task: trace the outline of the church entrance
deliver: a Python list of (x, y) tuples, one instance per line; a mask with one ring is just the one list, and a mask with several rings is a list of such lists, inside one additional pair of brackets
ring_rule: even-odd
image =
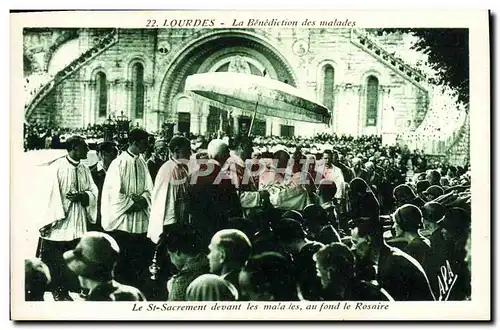
[(190, 131), (191, 114), (190, 113), (180, 112), (178, 114), (178, 132), (183, 135), (189, 135)]
[(216, 134), (220, 130), (226, 133), (229, 125), (229, 115), (228, 111), (212, 106), (210, 106), (207, 121), (207, 134), (212, 135)]

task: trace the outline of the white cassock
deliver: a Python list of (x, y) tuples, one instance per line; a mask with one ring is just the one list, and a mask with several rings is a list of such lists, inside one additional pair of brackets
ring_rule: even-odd
[[(50, 166), (52, 171), (50, 179), (51, 181), (48, 196), (48, 210), (39, 226), (41, 228), (54, 222), (58, 221), (47, 236), (44, 239), (55, 241), (71, 241), (82, 237), (87, 231), (87, 221), (95, 224), (97, 216), (97, 207), (98, 189), (93, 180), (89, 168), (80, 162), (76, 162), (68, 156), (57, 160)], [(84, 206), (79, 202), (71, 202), (65, 195), (70, 192), (85, 192), (88, 196), (88, 205)]]
[[(105, 231), (113, 231), (117, 230), (135, 234), (141, 234), (147, 232), (150, 213), (151, 201), (151, 192), (153, 188), (152, 180), (148, 170), (146, 162), (142, 156), (136, 156), (126, 151), (120, 154), (110, 165), (107, 172), (103, 186), (101, 206), (102, 226)], [(145, 198), (148, 204), (148, 208), (135, 212), (125, 213), (134, 203), (131, 195), (139, 195)]]
[(159, 240), (160, 236), (163, 232), (163, 226), (176, 223), (178, 220), (176, 216), (176, 201), (186, 198), (189, 190), (188, 167), (180, 164), (172, 158), (162, 165), (156, 177), (154, 187), (152, 192), (151, 209), (147, 237), (156, 244)]
[(337, 187), (337, 191), (335, 197), (337, 199), (342, 199), (344, 196), (345, 186), (345, 182), (343, 174), (341, 169), (337, 167), (332, 164), (329, 168), (327, 167), (323, 164), (321, 164), (318, 169), (322, 174), (323, 172), (323, 176), (326, 180), (333, 181)]

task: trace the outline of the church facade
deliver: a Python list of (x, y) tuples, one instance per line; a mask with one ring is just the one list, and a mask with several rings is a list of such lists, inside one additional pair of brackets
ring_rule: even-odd
[(177, 131), (203, 135), (213, 133), (222, 127), (228, 127), (237, 132), (248, 132), (252, 113), (203, 98), (184, 91), (184, 84), (188, 76), (199, 73), (233, 71), (268, 77), (307, 91), (309, 96), (329, 108), (332, 118), (329, 125), (299, 122), (257, 114), (252, 132), (259, 135), (298, 136), (310, 136), (322, 132), (353, 135), (397, 133), (415, 129), (422, 121), (428, 108), (431, 89), (423, 75), (391, 54), (388, 50), (403, 45), (401, 34), (372, 39), (366, 31), (340, 28), (322, 29), (291, 28), (287, 29), (256, 28), (245, 29), (26, 29), (24, 33), (25, 78), (40, 72), (48, 77), (42, 86), (26, 100), (25, 110), (27, 122), (39, 121), (62, 127), (82, 128), (91, 125), (104, 123), (109, 117), (126, 116), (133, 125), (137, 124), (151, 131), (158, 131), (165, 122), (174, 123)]

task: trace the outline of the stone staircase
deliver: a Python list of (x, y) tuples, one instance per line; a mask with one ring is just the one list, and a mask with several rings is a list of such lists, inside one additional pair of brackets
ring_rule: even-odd
[[(351, 29), (351, 42), (355, 45), (373, 56), (378, 60), (415, 86), (424, 93), (426, 99), (426, 103), (429, 104), (428, 77), (420, 71), (407, 64), (401, 59), (390, 53), (372, 37), (370, 33), (362, 29)], [(424, 107), (421, 111), (417, 113), (414, 119), (417, 128), (422, 122), (425, 117), (428, 107)]]
[(37, 91), (35, 95), (25, 103), (25, 120), (29, 123), (34, 111), (43, 99), (49, 95), (51, 91), (68, 77), (77, 71), (83, 66), (103, 52), (118, 42), (118, 29), (113, 29), (111, 32), (104, 36), (91, 48), (82, 54), (61, 70), (51, 79), (39, 89)]
[(449, 145), (445, 153), (450, 164), (463, 166), (469, 158), (470, 152), (470, 117), (467, 113), (464, 123), (455, 136), (453, 141)]
[[(430, 79), (423, 73), (407, 64), (401, 59), (386, 51), (382, 45), (380, 45), (370, 33), (362, 29), (351, 29), (351, 43), (357, 46), (373, 56), (381, 62), (392, 69), (401, 76), (422, 91), (426, 96), (428, 105), (430, 100), (429, 90), (431, 90)], [(398, 139), (398, 143), (409, 145), (416, 149), (424, 150), (426, 154), (438, 156), (446, 156), (450, 162), (462, 165), (469, 154), (470, 134), (470, 128), (469, 115), (467, 114), (465, 119), (458, 129), (445, 139), (437, 141), (436, 140), (424, 139), (420, 141), (414, 141), (406, 139)], [(424, 119), (428, 115), (429, 105), (421, 112), (416, 114), (415, 122), (416, 122), (414, 133), (424, 131), (424, 126), (428, 124)]]

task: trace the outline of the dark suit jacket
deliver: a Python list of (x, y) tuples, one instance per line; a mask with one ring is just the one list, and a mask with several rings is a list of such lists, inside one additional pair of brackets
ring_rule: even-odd
[(101, 222), (101, 206), (102, 194), (103, 186), (106, 174), (106, 171), (103, 169), (98, 170), (97, 167), (97, 163), (90, 167), (91, 174), (94, 181), (98, 189), (97, 213), (97, 217), (96, 224), (88, 224), (88, 228), (89, 230), (93, 230), (102, 231)]
[(215, 163), (210, 174), (204, 175), (198, 171), (192, 174), (196, 179), (190, 178), (190, 180), (195, 180), (195, 184), (191, 186), (191, 197), (190, 202), (191, 220), (194, 226), (198, 228), (203, 235), (208, 244), (213, 235), (219, 230), (227, 228), (229, 219), (233, 217), (242, 217), (242, 210), (240, 200), (236, 189), (229, 178), (223, 179), (217, 177), (224, 178), (224, 173), (221, 173), (221, 166)]

